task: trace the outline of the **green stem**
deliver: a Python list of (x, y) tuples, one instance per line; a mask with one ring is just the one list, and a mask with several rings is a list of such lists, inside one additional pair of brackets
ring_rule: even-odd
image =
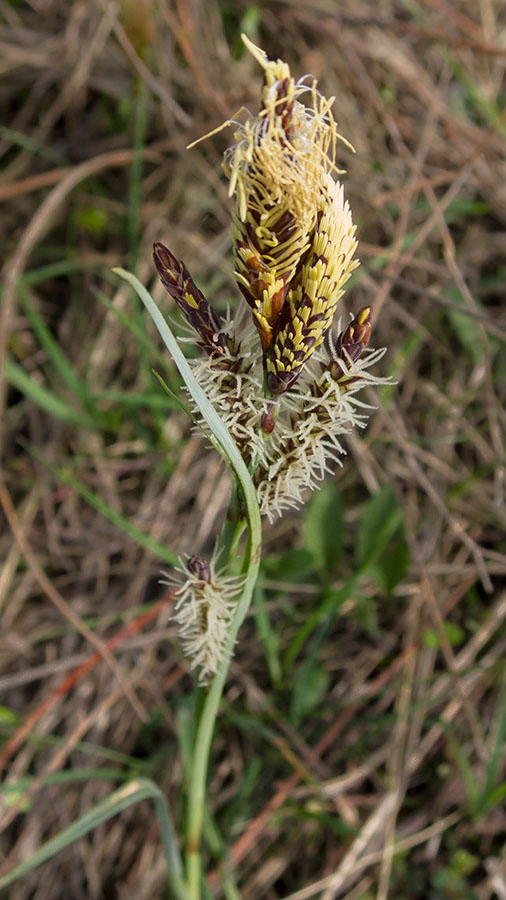
[[(244, 500), (249, 531), (243, 569), (245, 576), (244, 585), (231, 626), (222, 663), (210, 687), (197, 728), (190, 784), (188, 808), (186, 874), (189, 900), (200, 900), (201, 867), (200, 846), (204, 809), (205, 787), (211, 742), (216, 718), (238, 631), (248, 611), (259, 569), (261, 550), (261, 521), (255, 487), (245, 463), (228, 430), (196, 380), (175, 338), (160, 311), (147, 291), (134, 275), (119, 268), (114, 271), (132, 285), (148, 310), (167, 348), (171, 354), (184, 380), (187, 387), (221, 450), (233, 469), (240, 485)], [(241, 519), (236, 513), (236, 528), (231, 532), (230, 549), (237, 545), (239, 528), (244, 528)]]
[[(186, 867), (188, 892), (190, 900), (201, 900), (201, 862), (200, 845), (205, 806), (205, 790), (211, 744), (220, 703), (232, 656), (236, 637), (250, 605), (252, 591), (257, 578), (259, 559), (252, 560), (252, 542), (250, 533), (242, 571), (248, 573), (247, 583), (251, 582), (251, 593), (246, 585), (238, 604), (237, 610), (231, 625), (226, 652), (218, 672), (214, 678), (205, 701), (197, 728), (193, 755), (188, 804)], [(246, 520), (234, 517), (239, 515), (239, 506), (236, 489), (231, 499), (231, 505), (228, 516), (220, 537), (219, 548), (230, 566), (235, 557), (238, 543), (246, 525)]]
[(240, 510), (239, 491), (237, 483), (234, 478), (234, 481), (228, 510), (218, 541), (217, 552), (218, 568), (228, 568), (234, 559), (237, 548), (238, 541), (247, 523), (240, 515)]

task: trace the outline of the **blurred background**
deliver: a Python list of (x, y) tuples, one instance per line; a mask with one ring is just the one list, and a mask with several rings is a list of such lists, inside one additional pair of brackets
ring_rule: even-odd
[[(231, 481), (221, 462), (153, 375), (153, 367), (177, 394), (181, 380), (130, 289), (110, 272), (118, 264), (138, 273), (168, 315), (180, 320), (154, 274), (151, 245), (161, 239), (186, 265), (218, 310), (240, 302), (231, 269), (230, 204), (220, 160), (233, 135), (230, 127), (187, 152), (186, 146), (243, 108), (257, 109), (262, 72), (239, 41), (242, 31), (299, 75), (313, 73), (325, 94), (335, 96), (334, 115), (357, 154), (339, 148), (345, 188), (358, 228), (360, 265), (342, 302), (343, 315), (373, 306), (373, 346), (389, 348), (377, 371), (396, 383), (363, 398), (375, 408), (366, 431), (349, 438), (343, 465), (302, 510), (266, 526), (261, 580), (232, 665), (212, 754), (205, 838), (209, 896), (221, 897), (219, 867), (230, 866), (243, 898), (382, 900), (485, 900), (506, 898), (506, 626), (506, 525), (504, 449), (506, 381), (506, 177), (506, 10), (501, 0), (227, 2), (218, 0), (53, 0), (1, 0), (0, 5), (2, 254), (5, 260), (0, 317), (0, 425), (2, 446), (0, 572), (0, 874), (4, 873), (136, 774), (153, 778), (166, 793), (179, 830), (194, 686), (169, 617), (170, 599), (158, 579), (180, 553), (210, 553), (227, 503)], [(12, 900), (155, 900), (166, 896), (164, 859), (152, 806), (145, 801), (113, 819), (15, 883), (6, 894)]]

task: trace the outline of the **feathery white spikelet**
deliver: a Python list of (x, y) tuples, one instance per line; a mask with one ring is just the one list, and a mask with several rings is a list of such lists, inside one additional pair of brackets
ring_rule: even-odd
[[(269, 400), (264, 395), (263, 380), (262, 355), (257, 333), (251, 320), (245, 321), (245, 316), (240, 314), (234, 321), (228, 317), (224, 326), (227, 332), (235, 336), (233, 351), (227, 351), (220, 357), (217, 365), (208, 357), (201, 357), (189, 361), (196, 379), (234, 438), (246, 462), (263, 459), (265, 444), (265, 436), (262, 431), (262, 418), (268, 408)], [(198, 408), (191, 402), (199, 426), (205, 431)]]
[[(317, 489), (326, 474), (332, 471), (335, 464), (342, 465), (341, 457), (346, 453), (340, 439), (351, 432), (353, 427), (364, 428), (367, 422), (367, 411), (375, 408), (358, 398), (357, 394), (365, 387), (391, 383), (389, 378), (377, 377), (367, 370), (385, 354), (385, 349), (373, 350), (365, 349), (357, 360), (340, 358), (327, 342), (314, 356), (312, 363), (320, 365), (321, 373), (315, 376), (311, 369), (305, 369), (298, 384), (297, 390), (283, 396), (286, 408), (279, 414), (274, 431), (266, 447), (264, 459), (254, 475), (261, 513), (271, 521), (288, 509), (300, 507), (304, 502), (307, 491)], [(335, 380), (329, 370), (332, 365), (337, 366), (342, 375), (341, 382)]]
[(172, 617), (178, 624), (184, 654), (191, 659), (191, 668), (199, 668), (199, 682), (204, 685), (217, 671), (226, 651), (226, 643), (231, 621), (236, 608), (237, 597), (244, 583), (244, 578), (236, 576), (226, 576), (216, 570), (216, 558), (209, 562), (195, 555), (185, 561), (180, 558), (180, 564), (171, 574), (161, 573), (166, 577), (161, 583), (177, 589), (176, 600)]

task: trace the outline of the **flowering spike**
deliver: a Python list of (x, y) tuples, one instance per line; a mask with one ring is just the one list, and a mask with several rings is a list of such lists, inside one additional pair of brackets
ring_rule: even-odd
[(171, 576), (166, 575), (166, 579), (162, 583), (177, 589), (173, 617), (178, 624), (184, 653), (192, 659), (191, 668), (200, 667), (199, 682), (204, 683), (216, 673), (224, 657), (226, 641), (231, 620), (236, 607), (236, 598), (244, 582), (242, 577), (226, 576), (216, 570), (216, 556), (209, 562), (194, 554), (186, 563), (182, 560)]
[(322, 342), (325, 335), (330, 326), (345, 284), (352, 272), (359, 264), (353, 257), (357, 244), (349, 206), (344, 200), (343, 188), (327, 175), (325, 189), (320, 202), (321, 206), (308, 253), (298, 270), (290, 287), (284, 316), (286, 323), (276, 336), (271, 353), (266, 358), (269, 387), (274, 394), (282, 393), (293, 385), (310, 357)]
[[(263, 70), (260, 110), (256, 116), (249, 114), (243, 125), (235, 121), (235, 143), (225, 154), (224, 167), (235, 204), (232, 232), (236, 280), (250, 310), (221, 322), (194, 284), (186, 268), (163, 245), (155, 244), (155, 261), (163, 282), (197, 332), (207, 355), (190, 360), (193, 374), (233, 437), (253, 476), (262, 513), (271, 519), (304, 502), (306, 490), (315, 488), (345, 452), (340, 439), (354, 427), (364, 427), (370, 407), (357, 396), (362, 388), (391, 382), (371, 374), (369, 369), (385, 352), (368, 350), (371, 327), (371, 307), (364, 307), (333, 343), (326, 338), (344, 286), (359, 263), (355, 258), (357, 243), (351, 212), (341, 184), (335, 180), (337, 142), (340, 138), (331, 110), (333, 100), (320, 95), (315, 81), (294, 80), (286, 63), (272, 60), (245, 37), (244, 42)], [(220, 583), (223, 598), (227, 599), (227, 586), (213, 565), (195, 556), (182, 568), (183, 583), (177, 609), (185, 649), (206, 674), (216, 670), (219, 640), (211, 641), (211, 624), (217, 618), (213, 634), (225, 634), (229, 609), (210, 602)]]
[(261, 427), (263, 434), (270, 435), (274, 430), (279, 412), (279, 405), (275, 402), (269, 401), (266, 409), (261, 418)]
[(344, 391), (357, 379), (350, 377), (349, 372), (354, 363), (358, 362), (368, 345), (371, 332), (371, 322), (372, 308), (369, 306), (362, 309), (343, 332), (339, 333), (335, 350), (332, 354), (332, 358), (328, 366), (328, 370), (331, 377)]
[(369, 342), (371, 333), (371, 324), (372, 308), (368, 306), (361, 309), (349, 325), (338, 337), (336, 344), (336, 354), (339, 359), (355, 362), (359, 359)]
[(209, 584), (211, 581), (211, 567), (208, 561), (197, 555), (193, 555), (188, 559), (187, 567), (190, 574), (194, 576), (202, 582), (202, 584)]
[[(237, 282), (246, 300), (253, 310), (253, 317), (260, 336), (263, 351), (267, 355), (279, 330), (290, 285), (310, 246), (319, 211), (325, 201), (328, 173), (335, 170), (335, 145), (340, 136), (330, 110), (331, 102), (317, 94), (315, 81), (311, 89), (303, 81), (295, 82), (286, 63), (280, 60), (272, 61), (244, 36), (244, 43), (264, 69), (260, 111), (257, 117), (252, 117), (235, 132), (235, 145), (226, 152), (224, 167), (229, 180), (229, 194), (237, 197), (232, 233)], [(308, 108), (297, 98), (310, 90), (312, 107)]]
[(153, 248), (153, 257), (160, 279), (185, 316), (189, 324), (193, 327), (200, 337), (199, 345), (211, 356), (218, 354), (223, 355), (226, 347), (229, 336), (224, 332), (219, 318), (202, 293), (195, 284), (188, 270), (182, 261), (178, 261), (163, 243), (157, 241)]

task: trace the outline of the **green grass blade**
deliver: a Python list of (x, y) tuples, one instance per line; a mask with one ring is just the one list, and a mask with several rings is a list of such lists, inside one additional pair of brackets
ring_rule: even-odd
[[(80, 782), (89, 782), (95, 780), (125, 781), (129, 774), (126, 770), (106, 767), (93, 768), (89, 767), (59, 771), (48, 774), (41, 783), (41, 787), (57, 784), (74, 784)], [(15, 781), (0, 785), (0, 795), (4, 797), (7, 806), (16, 803), (38, 778), (38, 776), (26, 776)]]
[(177, 565), (179, 560), (177, 554), (155, 540), (134, 525), (126, 518), (115, 510), (105, 501), (100, 497), (96, 495), (78, 480), (72, 473), (61, 468), (54, 466), (32, 446), (30, 450), (37, 459), (53, 472), (56, 477), (65, 484), (73, 488), (79, 495), (102, 515), (146, 549), (159, 557), (170, 565)]
[(188, 805), (187, 846), (187, 874), (189, 895), (191, 899), (200, 896), (201, 869), (199, 848), (204, 813), (205, 787), (210, 748), (215, 721), (237, 635), (248, 610), (257, 578), (261, 553), (261, 521), (255, 488), (247, 468), (232, 437), (197, 381), (177, 341), (164, 318), (148, 292), (136, 277), (122, 269), (118, 268), (113, 270), (132, 285), (150, 314), (190, 393), (222, 453), (233, 469), (243, 492), (249, 529), (248, 542), (243, 571), (245, 576), (244, 586), (240, 596), (224, 650), (224, 657), (218, 671), (213, 680), (207, 696), (197, 730)]
[(177, 406), (196, 424), (198, 424), (194, 417), (190, 408), (186, 406), (182, 400), (178, 396), (164, 380), (160, 374), (156, 370), (152, 369), (151, 371), (163, 389), (172, 399)]
[(188, 900), (182, 879), (182, 867), (166, 799), (156, 784), (148, 779), (138, 778), (114, 792), (105, 800), (95, 806), (65, 829), (46, 842), (24, 862), (17, 866), (0, 879), (0, 890), (8, 886), (39, 865), (52, 858), (62, 850), (127, 808), (145, 799), (153, 799), (160, 826), (162, 840), (170, 875), (170, 884), (177, 900)]
[(116, 307), (106, 295), (102, 291), (97, 291), (96, 296), (103, 306), (111, 312), (124, 328), (128, 330), (136, 340), (139, 346), (148, 350), (151, 356), (155, 358), (162, 367), (169, 369), (167, 357), (156, 345), (137, 321), (131, 316)]
[(106, 389), (92, 394), (90, 396), (93, 403), (103, 402), (122, 406), (128, 408), (139, 408), (160, 411), (178, 408), (183, 408), (186, 413), (187, 411), (178, 399), (176, 402), (175, 396), (169, 388), (167, 391), (172, 400), (168, 400), (166, 396), (152, 391), (140, 392), (119, 391)]
[(0, 125), (0, 139), (8, 141), (16, 145), (34, 155), (37, 155), (58, 166), (65, 166), (69, 165), (68, 161), (64, 156), (32, 137), (22, 132), (8, 127), (4, 125)]
[(279, 644), (277, 635), (271, 624), (267, 607), (264, 588), (260, 578), (255, 587), (255, 601), (254, 605), (256, 629), (259, 637), (263, 645), (267, 664), (271, 681), (274, 687), (279, 687), (282, 677), (282, 671), (279, 653)]
[(242, 487), (251, 529), (252, 529), (254, 541), (260, 543), (261, 524), (255, 488), (246, 466), (232, 437), (195, 378), (189, 365), (176, 339), (160, 311), (148, 292), (135, 276), (121, 268), (115, 268), (113, 271), (132, 285), (149, 312), (191, 395), (197, 404), (202, 415), (222, 450), (225, 457), (233, 468)]
[(318, 607), (310, 614), (299, 630), (286, 651), (284, 661), (284, 669), (290, 671), (302, 647), (324, 617), (335, 618), (341, 606), (355, 588), (361, 576), (362, 570), (353, 575), (341, 589), (324, 591), (322, 600)]
[(504, 677), (497, 703), (497, 709), (494, 718), (494, 728), (493, 741), (489, 758), (486, 767), (486, 771), (485, 784), (483, 794), (483, 802), (486, 805), (496, 786), (500, 774), (502, 761), (503, 760), (506, 741), (506, 677)]
[[(19, 280), (19, 286), (23, 288), (46, 281), (50, 279), (73, 274), (80, 272), (91, 272), (96, 271), (101, 273), (104, 268), (104, 264), (100, 262), (94, 263), (72, 259), (65, 259), (43, 265), (23, 273)], [(107, 269), (104, 274), (107, 275)]]
[[(79, 741), (76, 745), (76, 750), (88, 755), (101, 758), (128, 768), (129, 776), (141, 775), (147, 770), (146, 759), (141, 760), (115, 750), (87, 741)], [(45, 749), (55, 747), (59, 749), (64, 742), (63, 738), (52, 735), (37, 735), (30, 732), (25, 741), (33, 747)], [(4, 727), (2, 723), (4, 707), (0, 707), (0, 747), (4, 744), (3, 738), (11, 736), (15, 727), (21, 724), (22, 719), (14, 714), (12, 722), (9, 727)]]
[(35, 308), (29, 298), (27, 291), (21, 287), (19, 292), (22, 304), (34, 331), (41, 345), (45, 351), (50, 361), (62, 379), (77, 399), (81, 405), (85, 407), (88, 395), (85, 384), (77, 375), (72, 365), (44, 321)]
[(74, 409), (68, 404), (45, 387), (33, 379), (13, 360), (7, 359), (5, 366), (5, 375), (7, 382), (17, 389), (37, 406), (56, 418), (74, 426), (89, 427), (93, 424), (87, 415)]
[(286, 669), (290, 670), (304, 643), (322, 620), (328, 616), (329, 623), (334, 619), (343, 603), (355, 588), (364, 574), (368, 572), (388, 546), (389, 543), (402, 523), (402, 515), (395, 502), (395, 498), (389, 490), (384, 489), (372, 499), (366, 507), (365, 514), (362, 518), (357, 545), (357, 568), (345, 584), (337, 590), (324, 590), (322, 601), (300, 628), (285, 654), (284, 664)]

